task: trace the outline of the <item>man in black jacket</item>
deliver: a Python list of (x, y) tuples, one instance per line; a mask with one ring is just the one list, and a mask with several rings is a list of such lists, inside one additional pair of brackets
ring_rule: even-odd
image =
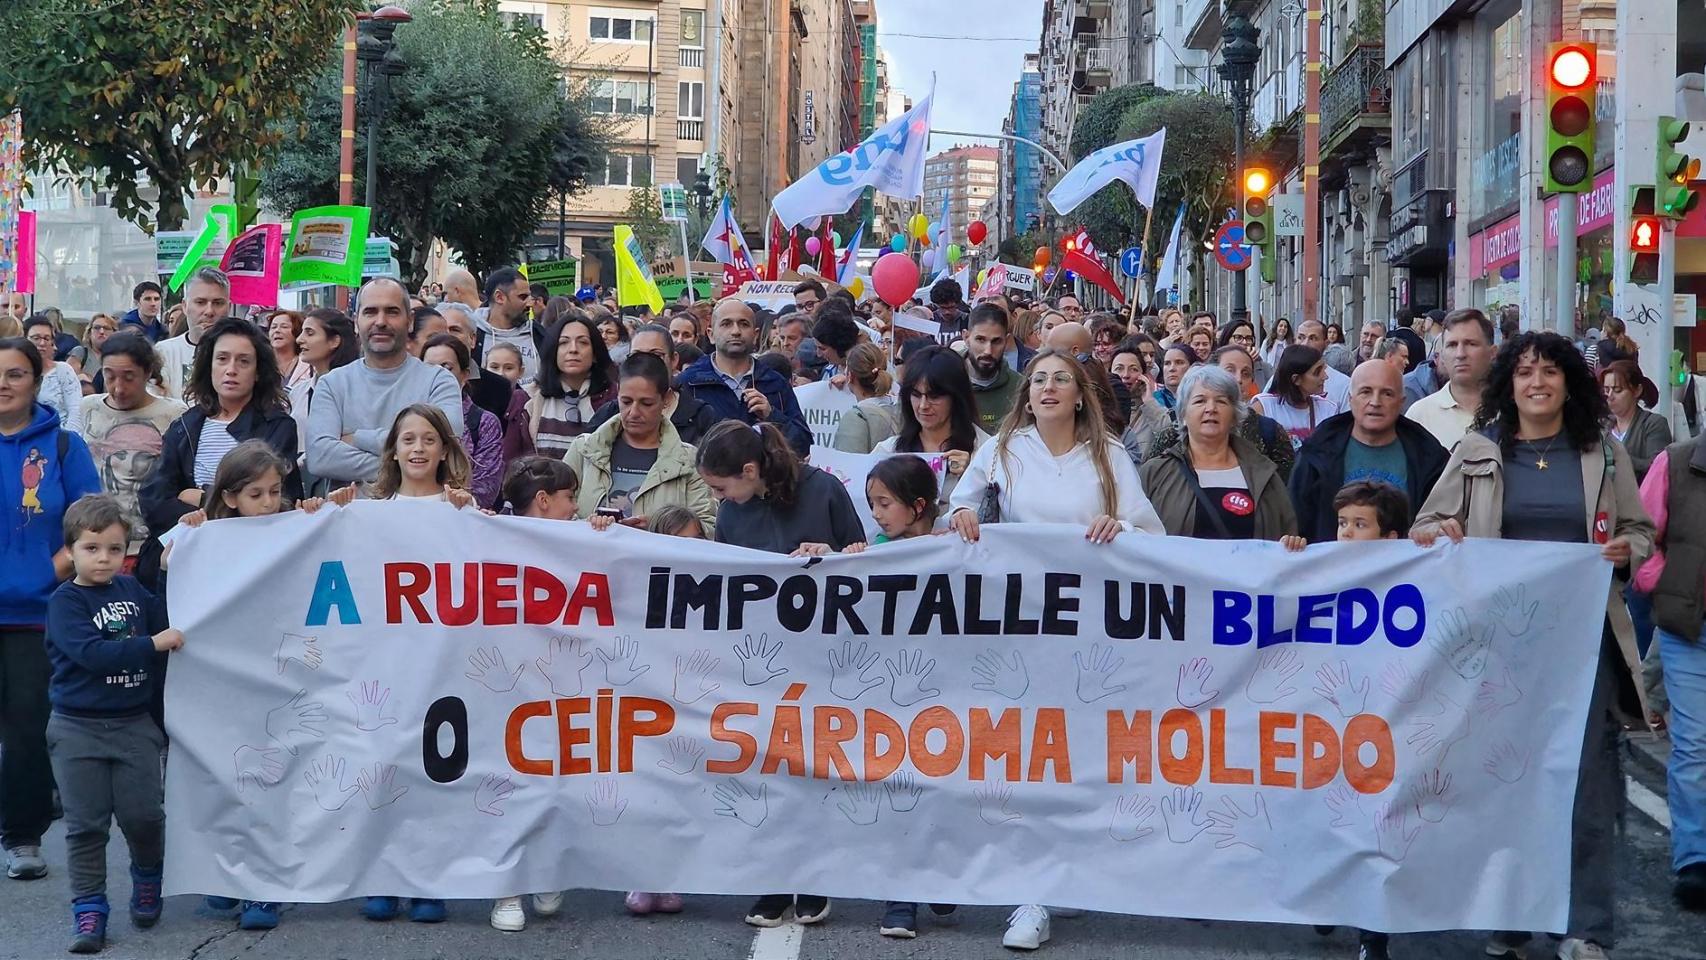
[(1402, 416), (1403, 380), (1395, 367), (1383, 361), (1369, 361), (1358, 366), (1352, 376), (1348, 411), (1324, 420), (1298, 451), (1288, 487), (1297, 514), (1299, 533), (1313, 543), (1337, 540), (1337, 517), (1332, 505), (1335, 495), (1346, 483), (1362, 480), (1386, 482), (1405, 492), (1409, 501), (1408, 523), (1442, 473), (1449, 455), (1428, 430)]

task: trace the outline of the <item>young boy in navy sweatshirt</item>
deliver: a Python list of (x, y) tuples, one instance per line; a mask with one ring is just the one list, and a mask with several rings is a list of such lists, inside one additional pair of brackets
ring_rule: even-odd
[(139, 929), (154, 926), (161, 914), (164, 812), (160, 757), (166, 739), (148, 711), (155, 682), (155, 655), (182, 647), (182, 633), (167, 626), (164, 606), (132, 577), (120, 574), (130, 535), (121, 506), (109, 495), (89, 495), (78, 500), (64, 513), (64, 536), (71, 553), (76, 576), (56, 589), (48, 604), (46, 642), (53, 672), (48, 693), (52, 707), (46, 738), (65, 813), (74, 932), (71, 953), (96, 953), (105, 946), (107, 922), (106, 853), (111, 822), (116, 819), (129, 847), (132, 866), (131, 919)]

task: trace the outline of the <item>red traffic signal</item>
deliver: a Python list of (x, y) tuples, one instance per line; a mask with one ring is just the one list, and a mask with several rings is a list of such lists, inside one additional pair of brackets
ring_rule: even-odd
[(1595, 55), (1589, 47), (1573, 44), (1563, 44), (1554, 50), (1549, 67), (1549, 75), (1553, 84), (1566, 89), (1577, 90), (1590, 86), (1595, 81)]
[(1633, 221), (1629, 248), (1636, 253), (1657, 253), (1659, 248), (1659, 239), (1660, 223), (1659, 218), (1652, 216), (1636, 217)]

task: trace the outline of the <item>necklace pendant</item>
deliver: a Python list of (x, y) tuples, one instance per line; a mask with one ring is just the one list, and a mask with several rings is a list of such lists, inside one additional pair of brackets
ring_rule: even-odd
[(1548, 468), (1548, 464), (1545, 458), (1543, 457), (1537, 460), (1536, 466), (1537, 470), (1545, 471)]

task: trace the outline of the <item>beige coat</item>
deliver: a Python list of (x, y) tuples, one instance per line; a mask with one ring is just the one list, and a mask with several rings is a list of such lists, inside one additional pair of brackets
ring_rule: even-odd
[[(675, 428), (666, 417), (661, 424), (661, 440), (657, 459), (634, 496), (634, 516), (648, 516), (665, 506), (673, 504), (687, 507), (699, 520), (708, 539), (713, 537), (718, 504), (695, 468), (696, 448), (681, 441)], [(617, 415), (592, 432), (575, 438), (563, 460), (575, 471), (581, 482), (578, 504), (581, 518), (591, 517), (612, 486), (611, 453), (622, 428), (621, 418)]]
[[(1478, 431), (1471, 431), (1455, 446), (1444, 472), (1420, 510), (1412, 530), (1437, 533), (1443, 520), (1456, 517), (1468, 537), (1502, 538), (1504, 500), (1502, 451), (1497, 443)], [(1656, 528), (1641, 504), (1632, 462), (1622, 445), (1607, 437), (1599, 450), (1581, 457), (1586, 510), (1585, 527), (1592, 532), (1598, 513), (1606, 515), (1606, 538), (1627, 537), (1633, 555), (1628, 570), (1636, 570), (1652, 552)], [(1622, 594), (1620, 581), (1614, 576), (1607, 602), (1607, 615), (1630, 676), (1639, 679), (1642, 673), (1634, 631)], [(1636, 683), (1646, 709), (1644, 684)], [(1612, 457), (1609, 467), (1606, 462), (1606, 452)]]

